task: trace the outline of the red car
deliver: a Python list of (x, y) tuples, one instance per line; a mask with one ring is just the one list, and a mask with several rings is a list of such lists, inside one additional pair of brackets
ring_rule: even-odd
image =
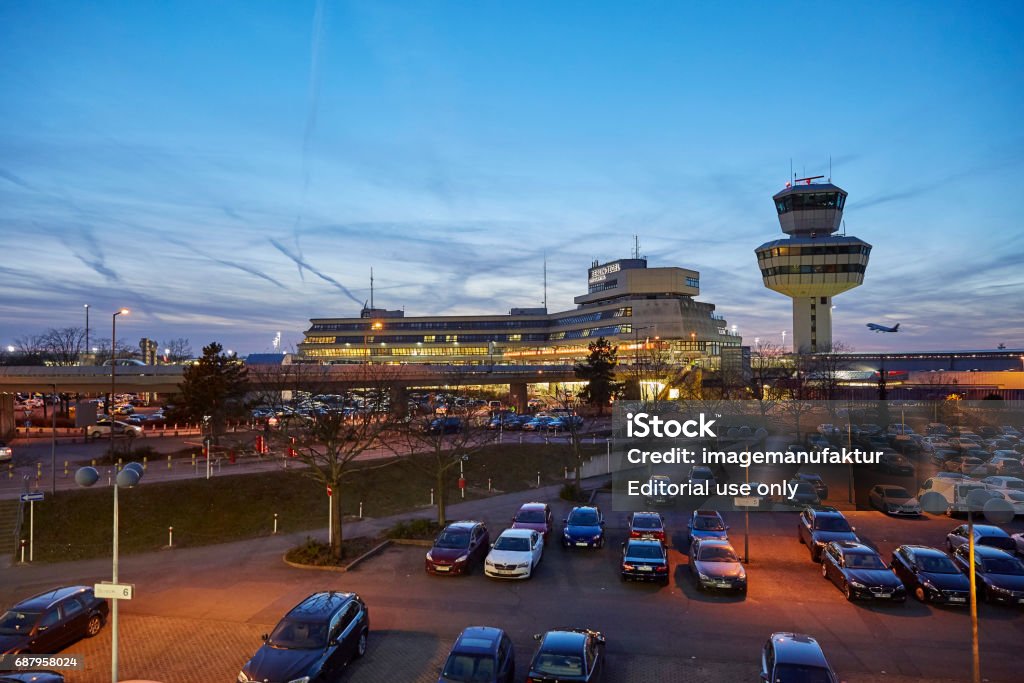
[(476, 521), (458, 521), (450, 524), (437, 536), (431, 549), (425, 556), (425, 568), (428, 573), (437, 574), (469, 574), (474, 566), (483, 560), (490, 548), (489, 532), (483, 523)]
[(527, 529), (536, 531), (542, 535), (546, 543), (549, 539), (553, 526), (553, 516), (549, 505), (545, 503), (533, 502), (523, 504), (512, 520), (512, 529)]
[(664, 519), (661, 514), (654, 512), (636, 512), (631, 514), (629, 522), (630, 539), (655, 540), (660, 541), (663, 545), (667, 543), (667, 538), (665, 530)]

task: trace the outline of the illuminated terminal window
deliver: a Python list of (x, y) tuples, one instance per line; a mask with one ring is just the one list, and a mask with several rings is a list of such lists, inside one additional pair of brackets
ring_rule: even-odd
[(319, 336), (317, 337), (309, 337), (305, 339), (305, 343), (310, 344), (332, 344), (336, 342), (336, 337), (331, 337)]
[(699, 279), (694, 277), (686, 276), (686, 284), (691, 287), (699, 288)]

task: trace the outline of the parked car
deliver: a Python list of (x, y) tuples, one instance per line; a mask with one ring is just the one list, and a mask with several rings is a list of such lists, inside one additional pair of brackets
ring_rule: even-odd
[(499, 578), (529, 579), (542, 558), (544, 544), (542, 536), (536, 531), (528, 529), (506, 529), (500, 535), (485, 558), (484, 572), (488, 577)]
[[(139, 426), (120, 421), (113, 421), (113, 430), (115, 435), (123, 435), (131, 437), (137, 437), (143, 435), (143, 429)], [(110, 435), (111, 431), (111, 421), (108, 419), (98, 419), (96, 424), (92, 425), (87, 428), (87, 436), (94, 439)]]
[(549, 422), (551, 422), (554, 418), (546, 416), (536, 416), (531, 419), (522, 426), (522, 431), (532, 431), (536, 432), (545, 430)]
[(263, 681), (307, 681), (335, 679), (351, 661), (365, 654), (369, 630), (369, 611), (362, 599), (355, 593), (326, 591), (311, 594), (290, 610), (268, 635), (263, 636), (264, 643), (243, 667), (236, 680), (240, 683)]
[(996, 489), (992, 489), (990, 492), (1001, 496), (1010, 506), (1015, 516), (1024, 515), (1024, 491), (1011, 490), (1007, 491)]
[(887, 600), (902, 602), (906, 600), (906, 588), (894, 572), (884, 562), (877, 552), (871, 548), (858, 542), (844, 541), (833, 541), (828, 544), (822, 553), (822, 576), (831, 581), (841, 590), (849, 601), (860, 599)]
[(728, 526), (718, 511), (710, 510), (694, 510), (691, 515), (687, 525), (689, 538), (691, 545), (694, 540), (711, 538), (725, 540), (727, 539)]
[(476, 565), (483, 560), (489, 550), (490, 544), (489, 532), (483, 522), (473, 521), (459, 521), (447, 525), (435, 539), (431, 548), (425, 555), (425, 571), (434, 574), (469, 574)]
[(817, 429), (818, 433), (828, 439), (837, 439), (842, 435), (842, 431), (838, 426), (828, 423), (818, 425)]
[(911, 545), (901, 545), (893, 553), (890, 566), (909, 591), (921, 602), (932, 602), (956, 606), (966, 606), (969, 598), (970, 580), (945, 553), (938, 549), (925, 546)]
[(0, 461), (9, 461), (13, 459), (13, 452), (12, 448), (2, 441), (0, 441)]
[(664, 519), (661, 514), (654, 512), (635, 512), (630, 515), (628, 523), (629, 533), (629, 539), (635, 539), (656, 540), (663, 544), (667, 544), (667, 539)]
[[(1011, 552), (1015, 552), (1015, 543), (1008, 533), (996, 526), (983, 524), (973, 524), (975, 546), (987, 546), (997, 548)], [(948, 551), (953, 552), (961, 545), (967, 545), (969, 540), (968, 525), (964, 524), (956, 527), (947, 534), (946, 538)]]
[(795, 476), (794, 481), (800, 481), (808, 483), (813, 487), (820, 501), (828, 499), (829, 488), (819, 473), (808, 473), (798, 472)]
[(95, 598), (92, 586), (70, 586), (57, 588), (26, 599), (13, 606), (0, 617), (0, 654), (53, 654), (84, 637), (96, 637), (105, 623), (110, 609), (105, 599)]
[[(989, 602), (1024, 606), (1024, 563), (1006, 551), (988, 546), (979, 546), (975, 545), (975, 574), (979, 595)], [(964, 573), (969, 573), (969, 545), (963, 544), (955, 552), (953, 558)]]
[[(0, 673), (0, 683), (64, 683), (65, 679), (61, 673), (53, 671), (34, 670), (29, 672), (6, 672)], [(131, 683), (130, 681), (124, 683)]]
[(887, 452), (879, 456), (879, 460), (877, 466), (880, 471), (902, 476), (913, 476), (914, 470), (912, 463), (902, 454), (891, 452)]
[(1016, 533), (1011, 536), (1015, 543), (1015, 552), (1019, 555), (1024, 556), (1024, 533)]
[(814, 486), (807, 482), (798, 480), (790, 480), (790, 484), (794, 487), (793, 491), (790, 496), (782, 498), (780, 502), (789, 505), (798, 507), (813, 506), (820, 505), (821, 501)]
[(513, 643), (507, 634), (499, 628), (483, 626), (473, 626), (463, 630), (456, 640), (446, 660), (437, 683), (513, 683), (515, 679), (515, 657)]
[(887, 514), (903, 516), (920, 516), (922, 512), (919, 502), (904, 487), (892, 485), (874, 485), (869, 493), (869, 505)]
[(823, 549), (831, 542), (838, 541), (860, 543), (854, 529), (840, 511), (831, 507), (808, 507), (801, 512), (797, 523), (798, 535), (798, 540), (809, 548), (812, 562), (820, 562)]
[(562, 541), (563, 547), (588, 547), (599, 548), (603, 547), (605, 539), (605, 521), (599, 508), (595, 506), (579, 506), (573, 508), (564, 520), (563, 535)]
[(553, 526), (553, 517), (551, 509), (547, 503), (531, 502), (522, 505), (513, 518), (511, 529), (532, 529), (542, 534), (545, 543), (549, 540)]
[(1018, 491), (1024, 491), (1024, 479), (1011, 476), (990, 476), (982, 479), (981, 483), (993, 490), (998, 490), (1002, 492)]
[(425, 429), (430, 434), (454, 434), (460, 432), (463, 426), (462, 420), (457, 417), (442, 417), (432, 419)]
[(667, 586), (670, 577), (667, 553), (665, 547), (657, 540), (630, 539), (623, 543), (620, 567), (620, 577), (622, 581), (634, 580), (657, 581)]
[(666, 475), (655, 474), (650, 477), (652, 495), (645, 497), (645, 502), (649, 505), (670, 505), (673, 501), (671, 497), (666, 492), (668, 487), (672, 482), (671, 478)]
[(710, 468), (704, 465), (694, 465), (691, 469), (688, 480), (691, 486), (701, 484), (713, 489), (715, 485), (715, 478)]
[(689, 558), (689, 566), (698, 590), (718, 589), (731, 590), (745, 593), (747, 588), (747, 579), (745, 570), (728, 540), (710, 538), (693, 540)]
[(828, 663), (820, 646), (815, 639), (807, 635), (789, 632), (777, 632), (770, 635), (762, 650), (760, 679), (761, 683), (839, 683), (839, 679)]
[(540, 644), (531, 662), (526, 681), (541, 683), (555, 682), (560, 683), (596, 683), (604, 678), (605, 637), (599, 632), (586, 629), (560, 629), (533, 636)]

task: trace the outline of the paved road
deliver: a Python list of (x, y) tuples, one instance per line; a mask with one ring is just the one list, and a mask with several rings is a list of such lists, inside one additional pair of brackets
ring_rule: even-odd
[[(624, 536), (625, 514), (609, 513), (609, 546), (600, 551), (574, 552), (550, 545), (536, 577), (527, 582), (499, 582), (477, 574), (463, 579), (425, 576), (421, 548), (393, 547), (347, 575), (295, 569), (282, 564), (280, 554), (303, 536), (266, 538), (214, 547), (177, 550), (123, 558), (120, 577), (137, 585), (138, 598), (122, 607), (122, 675), (176, 683), (231, 681), (279, 617), (308, 593), (322, 589), (353, 590), (363, 595), (371, 609), (373, 632), (368, 656), (353, 665), (342, 681), (432, 683), (453, 638), (467, 625), (488, 624), (504, 627), (514, 638), (519, 673), (524, 674), (533, 648), (532, 634), (555, 626), (586, 625), (608, 634), (609, 683), (642, 683), (666, 680), (704, 682), (753, 680), (761, 644), (772, 630), (801, 630), (817, 637), (845, 682), (969, 681), (970, 663), (970, 622), (966, 611), (932, 607), (913, 602), (890, 607), (848, 603), (821, 575), (795, 537), (795, 513), (752, 513), (750, 588), (747, 598), (705, 595), (694, 590), (684, 553), (684, 512), (666, 514), (672, 531), (672, 581), (669, 587), (622, 584), (617, 579), (617, 548)], [(984, 678), (991, 682), (1019, 680), (1018, 649), (1024, 638), (1024, 618), (1020, 610), (980, 605)], [(90, 583), (108, 576), (109, 562), (92, 560), (53, 566), (14, 567), (0, 572), (0, 600), (5, 604), (58, 583)], [(897, 544), (910, 542), (940, 545), (951, 524), (946, 518), (892, 520), (872, 512), (851, 512), (859, 534), (888, 555)], [(520, 502), (538, 497), (551, 499), (560, 519), (568, 509), (550, 487), (533, 493), (511, 494), (454, 505), (453, 516), (483, 518), (497, 534)], [(67, 676), (72, 683), (109, 680), (109, 628), (100, 635), (66, 650), (87, 656), (89, 671)], [(347, 527), (350, 533), (368, 533), (388, 525), (391, 520), (369, 520)], [(735, 544), (742, 544), (742, 515), (726, 513)], [(610, 500), (602, 493), (598, 501), (610, 508)]]

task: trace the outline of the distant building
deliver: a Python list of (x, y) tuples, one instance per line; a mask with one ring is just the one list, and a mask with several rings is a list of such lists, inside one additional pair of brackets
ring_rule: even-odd
[(407, 316), (402, 310), (364, 309), (358, 318), (313, 318), (298, 351), (301, 357), (333, 363), (430, 363), (474, 365), (497, 364), (570, 364), (588, 356), (588, 344), (602, 336), (618, 348), (620, 362), (628, 364), (656, 351), (678, 360), (698, 361), (710, 367), (717, 367), (723, 355), (739, 357), (741, 338), (730, 331), (713, 304), (698, 301), (699, 272), (677, 267), (648, 267), (646, 258), (629, 258), (602, 264), (595, 261), (587, 272), (587, 292), (574, 298), (577, 308), (550, 314), (545, 308), (512, 308), (507, 315)]

